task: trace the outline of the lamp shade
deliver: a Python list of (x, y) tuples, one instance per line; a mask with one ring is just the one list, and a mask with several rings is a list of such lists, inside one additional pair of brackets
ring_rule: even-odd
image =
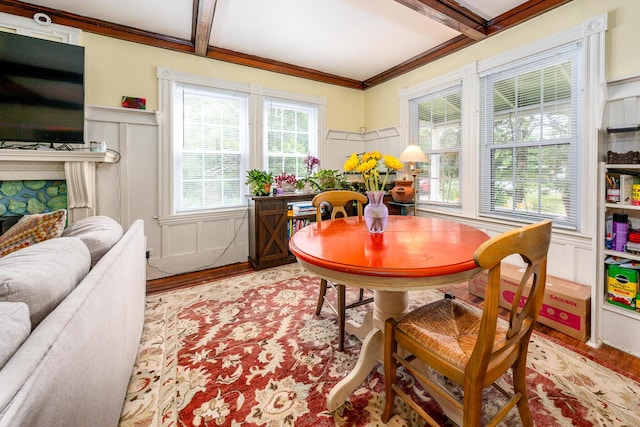
[(422, 162), (429, 162), (427, 157), (422, 150), (418, 145), (408, 145), (398, 159), (404, 162), (411, 162), (415, 163)]

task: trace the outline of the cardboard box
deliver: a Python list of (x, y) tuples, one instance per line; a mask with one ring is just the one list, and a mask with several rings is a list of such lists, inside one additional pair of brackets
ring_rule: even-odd
[[(547, 279), (544, 298), (538, 320), (541, 323), (582, 341), (586, 341), (590, 335), (590, 328), (591, 290), (589, 286), (578, 284), (562, 279), (547, 275)], [(518, 285), (522, 276), (522, 268), (509, 264), (503, 263), (501, 267), (500, 306), (504, 308), (510, 309)], [(488, 273), (484, 272), (469, 281), (469, 292), (474, 295), (484, 297), (488, 279)], [(520, 306), (524, 305), (526, 299), (521, 302)]]

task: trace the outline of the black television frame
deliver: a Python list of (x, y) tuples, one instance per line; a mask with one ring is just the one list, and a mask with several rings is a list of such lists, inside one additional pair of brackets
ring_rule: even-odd
[(85, 144), (85, 90), (84, 86), (85, 62), (84, 47), (76, 45), (0, 31), (0, 142), (4, 145), (15, 142), (23, 143), (68, 144)]

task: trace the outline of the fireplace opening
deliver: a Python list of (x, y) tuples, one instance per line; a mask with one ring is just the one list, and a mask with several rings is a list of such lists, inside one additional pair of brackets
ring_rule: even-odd
[(67, 186), (65, 180), (14, 180), (12, 181), (0, 181), (0, 234), (2, 234), (18, 221), (24, 215), (52, 212), (61, 209), (67, 209)]

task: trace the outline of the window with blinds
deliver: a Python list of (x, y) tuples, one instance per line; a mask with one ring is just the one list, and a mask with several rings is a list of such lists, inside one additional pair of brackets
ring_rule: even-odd
[(307, 169), (304, 163), (304, 158), (309, 154), (316, 155), (318, 143), (318, 132), (317, 127), (318, 117), (317, 106), (286, 100), (267, 98), (264, 102), (264, 138), (266, 146), (267, 171), (272, 172), (274, 176), (284, 172), (301, 177), (306, 175)]
[(578, 154), (580, 139), (580, 109), (581, 43), (561, 47), (483, 73), (480, 77), (481, 162), (480, 167), (480, 215), (524, 222), (532, 222), (546, 218), (553, 218), (555, 224), (576, 230), (579, 205), (577, 200)]
[(429, 160), (429, 163), (420, 163), (416, 165), (419, 171), (417, 198), (418, 202), (438, 203), (459, 206), (461, 182), (460, 177), (460, 167), (462, 144), (462, 82), (452, 87), (410, 100), (412, 139), (424, 152)]
[(198, 210), (236, 206), (243, 204), (244, 184), (244, 152), (246, 152), (248, 127), (247, 111), (248, 95), (203, 88), (197, 88), (184, 85), (176, 85), (174, 112), (174, 200), (175, 211), (179, 213)]

